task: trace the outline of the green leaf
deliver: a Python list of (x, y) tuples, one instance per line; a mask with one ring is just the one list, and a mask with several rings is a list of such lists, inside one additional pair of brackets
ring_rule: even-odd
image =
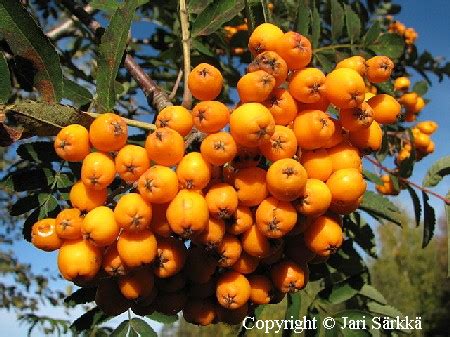
[(134, 318), (130, 320), (130, 328), (136, 332), (141, 336), (150, 337), (157, 337), (157, 334), (149, 324), (143, 320), (139, 318)]
[(10, 174), (11, 181), (13, 189), (17, 192), (32, 191), (36, 190), (41, 191), (48, 187), (48, 179), (46, 173), (42, 167), (26, 167), (17, 170)]
[(360, 20), (358, 16), (352, 9), (349, 5), (345, 5), (345, 21), (348, 35), (350, 38), (351, 43), (358, 41), (361, 33), (361, 24)]
[(376, 88), (381, 92), (378, 93), (384, 93), (389, 95), (394, 96), (394, 87), (392, 82), (391, 81), (388, 81), (380, 83), (375, 83)]
[(52, 195), (48, 193), (42, 193), (38, 195), (39, 204), (39, 208), (40, 210), (38, 218), (41, 219), (48, 217), (50, 213), (56, 209), (58, 205), (56, 198)]
[(402, 220), (400, 211), (396, 205), (392, 203), (389, 199), (377, 193), (370, 191), (366, 191), (363, 198), (360, 208), (361, 209), (378, 219), (385, 219), (394, 223), (401, 226), (401, 220)]
[(294, 26), (296, 27), (293, 29), (302, 35), (306, 36), (308, 35), (311, 16), (310, 15), (310, 10), (308, 4), (307, 5), (308, 0), (299, 0), (298, 3), (298, 8), (296, 21)]
[(431, 207), (429, 203), (429, 198), (427, 193), (423, 191), (422, 192), (422, 196), (424, 207), (424, 230), (423, 237), (422, 248), (425, 248), (428, 244), (432, 238), (434, 234), (436, 219), (434, 208)]
[(368, 302), (368, 307), (370, 311), (376, 314), (380, 314), (395, 318), (396, 316), (402, 317), (404, 316), (399, 310), (389, 305), (385, 305), (375, 302)]
[(379, 55), (384, 55), (389, 57), (395, 60), (399, 58), (403, 53), (405, 45), (403, 38), (399, 35), (391, 33), (386, 33), (379, 36), (372, 44), (367, 47), (374, 52)]
[(9, 213), (12, 216), (16, 216), (27, 213), (28, 212), (38, 207), (39, 206), (39, 202), (37, 196), (33, 194), (31, 194), (17, 200), (11, 207)]
[(122, 321), (116, 329), (111, 333), (110, 337), (127, 337), (127, 335), (129, 328), (129, 321), (127, 320), (123, 321)]
[(328, 73), (332, 71), (334, 67), (334, 66), (333, 62), (329, 60), (327, 56), (321, 53), (318, 53), (314, 54), (314, 58), (315, 57), (322, 67), (325, 73)]
[(78, 318), (72, 323), (71, 328), (73, 328), (79, 333), (83, 331), (91, 329), (94, 326), (99, 324), (103, 322), (111, 317), (102, 312), (99, 307), (94, 307), (86, 312)]
[(417, 194), (413, 188), (411, 186), (407, 185), (406, 186), (406, 187), (411, 197), (413, 203), (415, 218), (416, 226), (418, 226), (420, 225), (421, 217), (421, 212), (422, 210), (420, 200)]
[(363, 41), (366, 46), (371, 44), (377, 39), (381, 32), (381, 28), (379, 22), (377, 21), (375, 22), (374, 22), (370, 28), (369, 28), (364, 36)]
[(0, 104), (2, 103), (6, 103), (8, 99), (11, 94), (11, 88), (10, 73), (8, 65), (5, 57), (3, 52), (0, 51)]
[(188, 9), (188, 12), (191, 14), (198, 14), (202, 12), (207, 6), (213, 2), (213, 0), (189, 0), (187, 5)]
[(219, 0), (213, 2), (204, 9), (196, 18), (192, 25), (191, 35), (194, 37), (201, 35), (208, 35), (214, 32), (218, 29), (225, 23), (233, 18), (240, 13), (244, 9), (245, 5), (243, 0)]
[(367, 284), (364, 284), (362, 288), (360, 290), (359, 295), (366, 297), (379, 303), (385, 305), (387, 304), (387, 300), (384, 297), (376, 288), (371, 285)]
[(391, 181), (392, 181), (394, 190), (398, 192), (399, 190), (400, 192), (400, 188), (398, 176), (391, 174), (389, 174)]
[(139, 5), (139, 0), (126, 0), (122, 6), (116, 10), (104, 34), (103, 34), (99, 48), (98, 65), (97, 77), (96, 78), (98, 99), (97, 103), (101, 111), (112, 110), (115, 106), (117, 95), (115, 83), (119, 67), (124, 54), (133, 17), (136, 9)]
[(200, 53), (205, 55), (207, 56), (214, 57), (215, 55), (210, 48), (208, 44), (204, 43), (203, 43), (197, 39), (192, 39), (192, 49), (199, 51)]
[(321, 20), (319, 12), (317, 7), (314, 7), (311, 14), (311, 40), (312, 46), (313, 48), (317, 48), (319, 44), (320, 35), (321, 31)]
[[(288, 293), (287, 296), (287, 305), (285, 313), (285, 319), (287, 320), (296, 319), (299, 317), (301, 305), (301, 297), (300, 292), (295, 292), (297, 293)], [(290, 329), (284, 329), (282, 333), (282, 337), (288, 337), (292, 335), (294, 331)]]
[(97, 288), (95, 287), (85, 287), (77, 290), (70, 295), (65, 298), (64, 301), (65, 303), (74, 304), (85, 304), (93, 302), (95, 300), (95, 296)]
[(428, 89), (428, 84), (426, 81), (422, 80), (423, 81), (419, 81), (414, 84), (413, 89), (412, 87), (413, 92), (417, 93), (419, 96), (423, 96), (427, 93)]
[(43, 162), (48, 163), (53, 162), (57, 162), (62, 161), (57, 155), (54, 149), (53, 142), (43, 141), (37, 141), (39, 142), (25, 143), (21, 144), (17, 149), (17, 153), (21, 159), (36, 162)]
[(376, 174), (369, 171), (365, 169), (363, 169), (363, 174), (364, 178), (378, 185), (382, 186), (383, 184), (383, 182), (381, 178)]
[[(447, 224), (447, 233), (450, 233), (450, 206), (449, 204), (445, 204), (445, 208)], [(447, 273), (447, 277), (450, 277), (450, 249), (447, 249), (447, 253), (448, 257), (447, 266), (448, 270)], [(450, 235), (447, 235), (447, 247), (450, 247)], [(450, 190), (447, 194), (446, 198), (449, 199), (450, 199)]]
[(408, 178), (409, 177), (413, 174), (416, 161), (416, 153), (414, 145), (414, 136), (410, 128), (409, 128), (405, 130), (408, 134), (408, 136), (412, 145), (412, 150), (410, 151), (410, 155), (404, 160), (400, 163), (398, 172), (400, 177)]
[(332, 284), (332, 286), (326, 288), (319, 293), (320, 297), (325, 299), (333, 304), (339, 304), (348, 300), (358, 294), (364, 283), (363, 279), (358, 275), (341, 282)]
[(63, 87), (63, 77), (58, 54), (53, 46), (28, 11), (23, 7), (19, 1), (0, 0), (0, 35), (7, 41), (15, 56), (23, 58), (30, 62), (36, 72), (34, 79), (34, 85), (40, 93), (46, 102), (59, 102), (62, 97)]
[(159, 322), (165, 324), (170, 324), (174, 323), (178, 321), (178, 316), (176, 315), (166, 315), (155, 311), (151, 314), (146, 316), (148, 318), (154, 321)]
[(38, 221), (39, 211), (40, 213), (39, 208), (37, 208), (28, 216), (23, 225), (22, 232), (24, 239), (30, 242), (31, 242), (31, 236), (32, 226)]
[(74, 108), (58, 104), (51, 104), (40, 102), (24, 101), (6, 107), (4, 111), (10, 122), (19, 125), (24, 129), (23, 134), (23, 138), (34, 136), (54, 136), (64, 127), (71, 124), (80, 124), (88, 128), (94, 119), (94, 118)]
[(335, 0), (331, 0), (331, 33), (333, 41), (337, 41), (342, 35), (342, 33), (344, 25), (344, 10), (339, 1)]
[(438, 159), (428, 170), (424, 178), (422, 183), (424, 187), (433, 187), (437, 185), (444, 177), (450, 174), (450, 156), (445, 156), (445, 157)]
[(349, 215), (344, 217), (344, 227), (347, 233), (348, 237), (353, 239), (367, 254), (375, 258), (376, 258), (376, 249), (375, 236), (372, 229), (369, 225), (361, 216), (358, 212), (354, 212)]
[(58, 189), (62, 189), (67, 188), (72, 186), (74, 182), (72, 178), (68, 175), (66, 174), (60, 173), (55, 175), (56, 185), (56, 186)]
[(64, 79), (64, 90), (63, 97), (73, 102), (75, 107), (80, 107), (89, 103), (90, 103), (93, 97), (89, 90), (82, 86), (70, 80)]

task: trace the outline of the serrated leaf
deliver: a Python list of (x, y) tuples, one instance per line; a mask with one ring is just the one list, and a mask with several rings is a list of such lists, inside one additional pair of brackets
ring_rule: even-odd
[(54, 149), (53, 142), (41, 141), (37, 142), (27, 143), (22, 144), (18, 147), (17, 152), (21, 159), (26, 160), (37, 162), (43, 162), (47, 163), (52, 162), (57, 162), (61, 160), (57, 155)]
[[(285, 319), (290, 321), (293, 317), (295, 319), (299, 317), (300, 310), (301, 306), (301, 297), (300, 292), (295, 292), (297, 293), (288, 293), (287, 296), (287, 305), (285, 313)], [(284, 329), (282, 333), (282, 337), (287, 337), (292, 335), (294, 331), (290, 329)]]
[[(71, 124), (80, 124), (88, 128), (91, 123), (95, 119), (89, 115), (78, 110), (72, 107), (66, 106), (59, 104), (50, 104), (41, 102), (26, 101), (6, 106), (3, 111), (6, 115), (10, 123), (23, 127), (22, 139), (33, 136), (54, 136), (64, 127)], [(0, 113), (2, 112), (0, 108)]]
[(385, 81), (387, 82), (377, 83), (374, 84), (379, 91), (379, 93), (384, 93), (389, 95), (394, 96), (394, 87), (392, 82), (390, 81)]
[(386, 33), (379, 36), (373, 43), (367, 47), (374, 52), (379, 55), (384, 55), (389, 57), (395, 60), (399, 58), (403, 53), (405, 45), (403, 38), (399, 35), (391, 33)]
[(336, 283), (331, 286), (326, 288), (319, 293), (320, 297), (325, 299), (333, 304), (339, 304), (348, 300), (358, 294), (364, 282), (360, 276), (354, 277), (342, 282)]
[(202, 12), (207, 6), (213, 2), (213, 0), (189, 0), (188, 5), (187, 3), (188, 11), (191, 14), (198, 14)]
[(94, 301), (97, 288), (95, 287), (85, 287), (77, 290), (70, 295), (65, 298), (64, 301), (65, 303), (74, 304), (86, 304)]
[(177, 315), (166, 315), (155, 311), (151, 314), (146, 316), (148, 318), (154, 321), (159, 322), (165, 324), (169, 324), (174, 323), (179, 320)]
[(127, 337), (127, 335), (129, 328), (129, 322), (130, 321), (126, 320), (120, 323), (115, 330), (111, 333), (110, 337)]
[(315, 53), (314, 56), (320, 64), (325, 73), (328, 73), (332, 71), (334, 67), (334, 65), (327, 57), (327, 56), (321, 53)]
[(412, 87), (413, 92), (417, 93), (419, 96), (423, 96), (427, 93), (428, 89), (428, 84), (426, 81), (422, 80), (423, 81), (419, 81), (414, 84), (413, 89)]
[(226, 22), (230, 20), (240, 13), (244, 9), (245, 5), (244, 0), (219, 0), (213, 2), (206, 7), (196, 18), (192, 25), (191, 35), (194, 37), (202, 35), (208, 35), (214, 32), (219, 28)]
[(339, 1), (335, 0), (331, 0), (331, 32), (332, 38), (335, 42), (336, 41), (342, 36), (342, 32), (344, 25), (344, 10)]
[(392, 203), (389, 199), (381, 195), (371, 191), (366, 191), (363, 198), (360, 208), (369, 214), (378, 218), (385, 219), (394, 223), (401, 226), (401, 220), (402, 220), (400, 211), (396, 205)]
[(376, 247), (375, 236), (372, 229), (369, 225), (361, 216), (358, 212), (354, 212), (349, 215), (344, 217), (344, 222), (346, 231), (349, 238), (351, 238), (369, 255), (376, 258)]
[(39, 211), (40, 213), (39, 208), (37, 208), (28, 216), (23, 225), (22, 232), (24, 239), (30, 242), (31, 242), (31, 236), (32, 226), (38, 221)]
[(359, 295), (361, 295), (377, 302), (381, 304), (386, 305), (387, 303), (386, 299), (384, 297), (376, 288), (371, 285), (367, 284), (364, 284), (362, 288), (360, 290)]
[(138, 0), (126, 0), (123, 5), (116, 10), (104, 34), (103, 34), (99, 48), (98, 67), (96, 80), (97, 88), (98, 106), (101, 111), (105, 111), (112, 110), (115, 105), (117, 97), (117, 93), (115, 85), (117, 75), (125, 50), (128, 39), (129, 32), (136, 8), (140, 5)]
[(93, 98), (89, 90), (82, 86), (70, 80), (64, 79), (64, 90), (63, 97), (71, 101), (75, 107), (80, 107), (89, 103), (90, 103)]
[(368, 307), (370, 311), (376, 314), (380, 314), (395, 318), (395, 317), (399, 316), (401, 318), (405, 316), (399, 311), (399, 310), (392, 306), (388, 305), (384, 305), (377, 302), (368, 302)]
[(16, 216), (27, 213), (27, 212), (36, 208), (39, 206), (39, 202), (37, 196), (37, 195), (32, 194), (19, 199), (11, 206), (9, 213), (12, 216)]
[(7, 41), (15, 56), (25, 59), (32, 64), (36, 73), (34, 77), (34, 85), (40, 93), (46, 102), (59, 102), (62, 97), (63, 89), (63, 77), (58, 54), (49, 40), (44, 34), (27, 10), (23, 7), (19, 1), (0, 0), (0, 35)]
[(39, 190), (42, 191), (48, 187), (48, 182), (46, 174), (43, 168), (33, 167), (25, 167), (14, 172), (10, 174), (12, 186), (15, 192), (19, 192)]
[(97, 325), (111, 317), (103, 313), (99, 307), (95, 307), (86, 312), (74, 321), (70, 327), (75, 329), (79, 333), (86, 330), (90, 329), (94, 326)]
[(57, 174), (55, 177), (56, 182), (56, 186), (58, 189), (62, 189), (67, 188), (72, 186), (74, 182), (73, 179), (66, 174), (60, 173), (62, 174)]
[(351, 43), (358, 41), (361, 33), (361, 24), (360, 20), (358, 16), (352, 9), (349, 5), (345, 5), (345, 22), (347, 30), (348, 35), (350, 38)]
[(131, 319), (130, 322), (130, 328), (139, 334), (139, 335), (149, 337), (157, 337), (157, 334), (149, 324), (143, 320), (135, 317), (136, 318)]
[(377, 21), (375, 22), (374, 22), (370, 28), (369, 28), (364, 36), (363, 41), (366, 46), (371, 44), (377, 39), (381, 32), (381, 28), (379, 22)]
[(381, 178), (376, 174), (365, 169), (363, 169), (363, 174), (364, 178), (376, 184), (381, 186), (384, 184)]
[(428, 170), (424, 178), (422, 183), (424, 187), (433, 187), (437, 185), (444, 177), (450, 174), (450, 156), (445, 156), (445, 157), (438, 159)]
[(307, 36), (309, 31), (310, 21), (311, 16), (309, 7), (307, 3), (309, 1), (305, 0), (299, 0), (298, 3), (298, 8), (296, 21), (294, 30), (295, 30), (302, 35)]
[(427, 193), (423, 191), (422, 192), (422, 197), (424, 208), (424, 221), (423, 219), (424, 227), (423, 240), (422, 244), (422, 248), (426, 247), (432, 238), (434, 234), (435, 227), (436, 221), (435, 211), (434, 210), (429, 203), (429, 198)]
[(50, 213), (56, 209), (58, 205), (56, 198), (52, 195), (48, 193), (41, 193), (38, 195), (39, 205), (39, 214), (38, 218), (41, 219), (48, 217)]
[(313, 48), (317, 48), (319, 44), (320, 35), (321, 31), (321, 20), (319, 12), (317, 7), (314, 7), (311, 14), (311, 40), (312, 46)]
[(10, 73), (8, 65), (5, 57), (3, 52), (0, 51), (0, 104), (2, 103), (6, 103), (11, 94), (11, 86)]
[(192, 49), (199, 51), (202, 54), (212, 57), (216, 56), (215, 55), (210, 48), (208, 44), (203, 43), (197, 39), (192, 39)]
[(417, 194), (413, 188), (411, 186), (407, 185), (406, 187), (411, 197), (413, 203), (415, 218), (416, 226), (418, 226), (420, 225), (421, 217), (421, 210), (422, 212), (420, 200)]

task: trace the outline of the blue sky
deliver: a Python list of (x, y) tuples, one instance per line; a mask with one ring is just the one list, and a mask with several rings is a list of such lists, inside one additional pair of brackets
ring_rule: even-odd
[[(443, 56), (450, 60), (450, 45), (449, 41), (450, 31), (450, 25), (447, 17), (450, 12), (450, 1), (444, 0), (410, 0), (397, 2), (403, 6), (402, 11), (396, 18), (409, 26), (414, 27), (419, 34), (417, 44), (420, 51), (429, 50), (434, 56)], [(421, 162), (417, 164), (412, 180), (420, 184), (430, 164), (445, 155), (450, 155), (449, 143), (450, 119), (450, 81), (446, 78), (441, 84), (433, 77), (433, 85), (426, 96), (431, 101), (422, 113), (420, 120), (432, 119), (438, 122), (441, 128), (432, 137), (436, 144), (436, 151)], [(34, 248), (27, 242), (23, 241), (16, 244), (15, 248), (22, 260), (30, 262), (37, 273), (47, 267), (56, 274), (56, 253), (45, 253)], [(2, 323), (1, 331), (3, 336), (7, 335), (11, 337), (26, 335), (26, 327), (18, 323), (14, 313), (0, 310), (0, 319)], [(430, 201), (435, 208), (438, 216), (443, 214), (444, 210), (443, 203), (431, 196)], [(59, 318), (66, 318), (62, 312), (51, 307), (42, 310), (42, 314), (54, 315)], [(445, 195), (449, 189), (449, 179), (447, 178), (434, 191)], [(409, 195), (403, 192), (399, 198), (406, 209), (410, 209)], [(55, 285), (63, 289), (68, 285), (64, 280)], [(418, 76), (413, 76), (413, 80), (419, 80)], [(68, 317), (73, 320), (76, 317)]]

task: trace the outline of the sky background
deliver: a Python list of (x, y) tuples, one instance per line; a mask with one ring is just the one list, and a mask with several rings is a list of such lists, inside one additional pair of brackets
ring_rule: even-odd
[[(450, 45), (449, 41), (450, 31), (450, 23), (448, 17), (450, 10), (450, 0), (408, 0), (395, 2), (403, 6), (401, 13), (395, 17), (408, 27), (412, 27), (418, 32), (419, 37), (416, 43), (419, 51), (428, 50), (435, 56), (440, 56), (450, 59)], [(439, 128), (432, 138), (436, 145), (436, 151), (417, 164), (411, 180), (420, 184), (430, 164), (443, 156), (450, 154), (449, 134), (450, 130), (450, 81), (446, 79), (439, 83), (436, 77), (432, 77), (433, 84), (425, 97), (431, 100), (422, 113), (419, 120), (436, 120), (439, 124)], [(56, 264), (56, 253), (45, 253), (36, 249), (29, 243), (25, 241), (19, 241), (14, 247), (22, 262), (30, 262), (34, 271), (41, 272), (44, 268), (48, 268), (57, 275)], [(0, 311), (0, 330), (1, 336), (18, 337), (26, 336), (27, 327), (18, 323), (14, 312)], [(52, 307), (45, 307), (39, 314), (68, 319), (60, 310)], [(430, 202), (435, 209), (437, 217), (444, 216), (444, 207), (442, 202), (430, 196)], [(412, 208), (408, 192), (402, 192), (399, 199), (404, 208), (411, 214)], [(445, 195), (450, 189), (448, 176), (434, 190), (439, 193)], [(50, 286), (65, 289), (69, 282), (60, 281)], [(412, 73), (412, 83), (421, 79)], [(119, 317), (111, 323), (120, 322), (123, 317)], [(143, 35), (143, 30), (139, 29), (135, 32)], [(68, 318), (75, 319), (79, 316)], [(36, 330), (34, 335), (38, 335)], [(83, 313), (79, 310), (78, 314)], [(372, 171), (376, 171), (373, 167)]]

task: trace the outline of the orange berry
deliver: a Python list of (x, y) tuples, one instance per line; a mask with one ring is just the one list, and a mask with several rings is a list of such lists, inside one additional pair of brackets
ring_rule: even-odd
[(212, 324), (216, 318), (217, 315), (216, 308), (212, 301), (208, 299), (194, 299), (187, 301), (185, 306), (183, 310), (183, 318), (188, 322), (196, 325), (205, 326)]
[(81, 179), (86, 186), (91, 189), (98, 190), (102, 190), (107, 188), (113, 181), (116, 173), (114, 161), (108, 156), (102, 153), (91, 153), (85, 157), (82, 164), (81, 173)]
[(336, 64), (336, 69), (343, 68), (349, 68), (354, 70), (358, 72), (359, 74), (360, 75), (364, 77), (366, 74), (367, 68), (365, 59), (361, 56), (356, 55), (358, 56), (353, 56), (346, 58)]
[(292, 204), (286, 201), (281, 201), (273, 197), (269, 197), (261, 202), (256, 211), (256, 225), (263, 234), (269, 238), (278, 238), (282, 237), (292, 230), (297, 221), (297, 213)]
[(271, 299), (271, 294), (273, 290), (273, 286), (271, 280), (267, 276), (261, 275), (250, 275), (248, 278), (251, 290), (250, 291), (250, 300), (255, 304), (259, 305), (264, 304), (268, 304)]
[(235, 214), (231, 218), (227, 220), (226, 227), (226, 231), (231, 234), (236, 235), (241, 234), (249, 229), (253, 224), (253, 216), (252, 212), (249, 207), (239, 205), (236, 210)]
[(250, 296), (250, 286), (249, 282), (246, 277), (241, 274), (234, 271), (228, 271), (220, 276), (217, 283), (216, 296), (219, 304), (226, 308), (232, 309), (236, 309), (242, 306), (249, 300)]
[(218, 245), (216, 249), (219, 257), (218, 264), (219, 267), (230, 267), (238, 260), (240, 256), (242, 251), (242, 247), (240, 241), (236, 236), (226, 233), (221, 241)]
[(307, 247), (313, 252), (320, 256), (328, 256), (336, 252), (336, 251), (342, 244), (343, 240), (343, 236), (340, 217), (333, 215), (322, 215), (313, 221), (304, 234), (304, 239)]
[(154, 286), (154, 275), (148, 268), (142, 268), (126, 275), (119, 277), (118, 282), (119, 287), (121, 292), (124, 297), (130, 300), (135, 300), (139, 298), (144, 298), (151, 294)]
[(102, 247), (107, 246), (113, 243), (116, 239), (119, 233), (119, 227), (115, 219), (113, 211), (109, 208), (105, 206), (99, 206), (88, 213), (85, 217), (82, 224), (81, 229), (84, 239), (88, 241), (97, 246)]
[(267, 107), (274, 118), (275, 123), (278, 125), (286, 125), (290, 123), (294, 120), (297, 115), (297, 105), (295, 101), (291, 95), (288, 90), (281, 88), (277, 88), (272, 91), (269, 96), (267, 100), (262, 103)]
[(162, 278), (167, 278), (172, 276), (178, 273), (183, 267), (185, 263), (186, 257), (186, 248), (184, 245), (183, 241), (171, 237), (169, 238), (159, 238), (157, 245), (157, 255), (154, 262), (154, 272), (157, 277)]
[(117, 250), (120, 258), (127, 268), (135, 268), (152, 263), (155, 259), (157, 254), (157, 240), (151, 231), (146, 229), (139, 231), (123, 231), (117, 241)]
[(325, 89), (324, 85), (325, 81), (325, 76), (321, 70), (317, 68), (305, 68), (294, 73), (289, 83), (289, 93), (297, 100), (304, 103), (313, 103), (318, 102), (325, 93)]
[(90, 152), (89, 134), (86, 128), (78, 124), (71, 124), (61, 129), (57, 135), (54, 142), (54, 149), (58, 156), (64, 160), (72, 162), (82, 161)]
[(409, 89), (410, 85), (410, 81), (408, 77), (402, 76), (397, 78), (396, 78), (394, 82), (394, 89), (400, 91), (406, 91)]
[(257, 257), (250, 255), (244, 251), (243, 251), (240, 256), (238, 260), (231, 266), (232, 269), (237, 272), (243, 274), (250, 274), (254, 272), (255, 271), (259, 264), (259, 260)]
[(263, 23), (255, 28), (251, 35), (250, 34), (248, 45), (249, 49), (253, 55), (257, 55), (265, 51), (271, 51), (275, 50), (278, 40), (283, 37), (283, 33), (281, 29), (273, 24), (267, 23)]
[(48, 252), (53, 251), (60, 248), (63, 242), (62, 242), (61, 238), (57, 235), (55, 223), (55, 219), (46, 218), (48, 219), (43, 219), (37, 222), (32, 226), (31, 237), (31, 241), (33, 245), (37, 248)]
[(275, 86), (275, 79), (273, 76), (262, 70), (258, 70), (254, 72), (248, 73), (241, 77), (237, 84), (237, 89), (241, 102), (245, 103), (250, 102), (262, 102), (266, 100), (269, 96)]
[(217, 218), (226, 219), (231, 217), (236, 211), (238, 204), (238, 197), (236, 191), (233, 187), (228, 184), (224, 183), (219, 183), (210, 187), (205, 197), (206, 203), (207, 201), (209, 211), (211, 215)]
[(326, 184), (322, 181), (317, 179), (307, 179), (304, 194), (299, 203), (296, 209), (301, 213), (307, 216), (318, 216), (326, 212), (332, 201), (332, 196), (330, 190)]
[(188, 110), (182, 106), (168, 106), (159, 112), (157, 116), (156, 123), (157, 128), (168, 127), (178, 132), (182, 136), (186, 136), (191, 130), (193, 126), (193, 117), (189, 110)]
[(230, 116), (230, 112), (228, 108), (222, 103), (218, 101), (202, 101), (195, 106), (192, 111), (193, 120), (196, 128), (200, 131), (206, 133), (214, 133), (219, 132), (223, 128), (224, 128), (229, 121)]
[(79, 209), (74, 208), (70, 208), (64, 210), (60, 212), (56, 218), (55, 223), (56, 234), (62, 239), (68, 240), (78, 239), (82, 237), (81, 229), (83, 218)]
[(205, 160), (211, 164), (219, 166), (224, 164), (232, 160), (235, 156), (237, 152), (237, 146), (235, 141), (233, 137), (227, 132), (220, 132), (208, 135), (202, 142), (200, 149), (202, 155)]
[(149, 159), (154, 160), (157, 164), (165, 166), (172, 166), (178, 164), (184, 156), (185, 146), (183, 137), (175, 130), (168, 128), (158, 128), (146, 138), (145, 146)]
[(355, 131), (363, 129), (368, 128), (372, 122), (374, 118), (374, 111), (369, 103), (363, 102), (359, 107), (348, 109), (341, 109), (339, 113), (339, 119), (342, 125), (346, 130), (351, 131)]
[(349, 138), (352, 144), (361, 150), (367, 152), (376, 151), (380, 149), (382, 142), (383, 133), (381, 128), (379, 124), (375, 121), (373, 121), (369, 128), (360, 130), (355, 132), (349, 132)]
[(203, 101), (213, 100), (219, 95), (222, 89), (223, 83), (223, 78), (221, 72), (215, 67), (209, 64), (205, 63), (201, 63), (194, 68), (190, 73), (188, 77), (188, 86), (193, 96), (199, 100), (205, 100)]
[(225, 233), (225, 225), (224, 220), (210, 217), (208, 223), (206, 227), (202, 232), (195, 236), (192, 240), (197, 243), (205, 246), (209, 250), (217, 247), (222, 241), (224, 237)]
[(364, 100), (365, 86), (363, 78), (355, 70), (348, 68), (340, 68), (334, 70), (326, 76), (325, 84), (326, 92), (326, 96), (331, 103), (342, 109), (358, 107)]
[(167, 203), (173, 199), (178, 194), (178, 177), (174, 171), (167, 167), (159, 165), (154, 165), (141, 175), (138, 181), (138, 190), (142, 197), (148, 202), (159, 204)]
[(109, 275), (116, 276), (121, 275), (125, 275), (127, 271), (125, 266), (118, 252), (117, 247), (117, 243), (114, 243), (108, 247), (105, 251), (103, 255), (102, 262), (102, 267)]
[(375, 83), (379, 83), (384, 82), (388, 80), (394, 68), (394, 64), (390, 58), (386, 56), (375, 56), (366, 61), (367, 69), (367, 78), (370, 82)]
[(264, 235), (259, 229), (257, 225), (252, 225), (249, 229), (242, 234), (241, 239), (242, 247), (245, 252), (252, 256), (260, 258), (270, 255), (271, 251), (271, 246), (269, 240), (269, 238)]
[(360, 171), (354, 168), (347, 168), (345, 169), (341, 169), (333, 173), (327, 181), (326, 183), (331, 193), (332, 197), (332, 203), (347, 203), (356, 200), (361, 197), (364, 193), (367, 185)]
[(296, 292), (304, 288), (308, 282), (309, 272), (308, 268), (306, 264), (301, 266), (290, 260), (284, 260), (277, 263), (271, 267), (270, 273), (272, 281), (275, 287), (279, 290), (284, 293), (291, 293)]
[(120, 149), (126, 144), (128, 136), (128, 130), (127, 125), (123, 118), (113, 113), (104, 113), (95, 119), (90, 126), (89, 133), (89, 138), (92, 145), (100, 151), (107, 152), (116, 151)]
[(305, 68), (311, 61), (312, 57), (312, 49), (310, 41), (305, 37), (298, 33), (290, 31), (279, 37), (276, 42), (276, 51), (286, 62), (289, 69), (293, 70), (297, 70)]
[(128, 193), (121, 196), (116, 205), (114, 209), (114, 216), (117, 223), (120, 227), (126, 230), (130, 230), (137, 231), (147, 228), (150, 224), (152, 217), (152, 209), (151, 205), (144, 200), (140, 194), (136, 193)]
[(211, 168), (209, 163), (202, 157), (201, 153), (197, 152), (190, 152), (184, 156), (177, 166), (176, 173), (178, 178), (180, 189), (189, 189), (200, 190), (206, 187), (209, 182), (211, 178)]
[(294, 132), (297, 138), (298, 146), (303, 149), (310, 150), (316, 149), (324, 146), (326, 143), (332, 136), (335, 130), (334, 124), (327, 114), (319, 110), (307, 110), (299, 114), (294, 121)]
[(267, 187), (270, 193), (277, 199), (285, 201), (291, 201), (303, 195), (307, 177), (306, 169), (296, 160), (288, 158), (289, 159), (281, 159), (273, 163), (269, 168), (267, 172)]
[(260, 70), (262, 70), (271, 75), (275, 78), (275, 87), (279, 86), (286, 80), (288, 71), (286, 62), (274, 51), (265, 51), (255, 57), (253, 61), (249, 64), (248, 68), (248, 72), (254, 72)]
[(438, 124), (436, 122), (432, 121), (423, 121), (416, 124), (418, 125), (414, 126), (422, 132), (422, 133), (430, 135), (434, 133), (437, 129), (438, 128)]
[(373, 110), (373, 119), (381, 124), (388, 124), (395, 123), (398, 119), (401, 113), (401, 106), (394, 97), (386, 94), (380, 94), (373, 97), (367, 102)]
[(166, 217), (166, 213), (169, 203), (162, 204), (152, 204), (152, 220), (150, 224), (149, 228), (153, 233), (157, 235), (165, 238), (169, 237), (173, 233), (168, 222)]
[(140, 146), (132, 145), (126, 145), (120, 150), (115, 158), (115, 167), (117, 172), (124, 181), (129, 182), (133, 182), (137, 181), (142, 174), (150, 167), (150, 161), (147, 155), (146, 149)]
[(335, 172), (338, 170), (346, 168), (354, 168), (360, 170), (362, 166), (361, 156), (358, 149), (354, 147), (350, 144), (346, 142), (343, 142), (327, 150), (330, 158), (331, 158), (332, 164), (332, 171)]
[(292, 130), (284, 126), (276, 125), (275, 130), (272, 136), (268, 139), (262, 141), (259, 147), (262, 154), (269, 160), (273, 162), (280, 159), (289, 158), (293, 157), (297, 151), (297, 138)]
[(332, 173), (332, 161), (326, 149), (318, 149), (317, 150), (305, 151), (301, 154), (300, 162), (303, 166), (306, 171), (308, 178), (313, 178), (318, 179), (322, 181), (326, 181)]
[(234, 180), (234, 186), (237, 192), (238, 199), (240, 204), (246, 206), (255, 206), (261, 203), (261, 201), (265, 199), (267, 195), (266, 178), (266, 171), (260, 168), (256, 167), (247, 168), (241, 169), (236, 173)]
[(102, 205), (106, 202), (107, 196), (107, 189), (98, 190), (90, 189), (85, 186), (82, 181), (77, 181), (72, 187), (70, 191), (69, 198), (72, 206), (80, 210), (80, 211), (87, 212), (97, 207)]

